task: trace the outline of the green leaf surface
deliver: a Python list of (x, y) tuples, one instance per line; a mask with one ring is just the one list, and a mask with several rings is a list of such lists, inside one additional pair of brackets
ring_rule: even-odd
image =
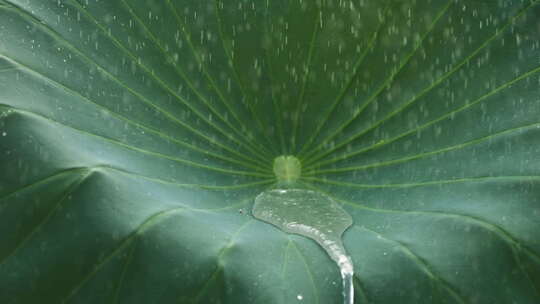
[(302, 164), (299, 181), (339, 202), (355, 222), (344, 234), (343, 242), (354, 263), (356, 303), (540, 303), (540, 2), (531, 0), (428, 0), (424, 1), (190, 0), (0, 0), (0, 303), (294, 303), (341, 304), (340, 271), (317, 243), (253, 218), (250, 212), (255, 196), (276, 184), (272, 160), (281, 155), (294, 155)]

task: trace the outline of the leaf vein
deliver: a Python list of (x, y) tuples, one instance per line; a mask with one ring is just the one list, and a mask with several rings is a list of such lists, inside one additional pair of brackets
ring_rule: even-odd
[(388, 166), (407, 162), (428, 157), (434, 155), (448, 152), (452, 152), (466, 147), (483, 143), (494, 138), (529, 129), (535, 129), (540, 126), (540, 122), (530, 124), (505, 130), (483, 137), (459, 144), (432, 151), (422, 153), (398, 159), (364, 165), (360, 166), (346, 167), (336, 169), (318, 170), (312, 170), (304, 174), (307, 176), (325, 173), (335, 173), (351, 171), (357, 171)]
[(249, 109), (251, 115), (264, 138), (268, 143), (270, 148), (275, 155), (277, 155), (280, 153), (275, 149), (275, 145), (269, 137), (265, 130), (265, 129), (259, 116), (253, 107), (252, 102), (247, 99), (250, 99), (240, 78), (236, 67), (233, 60), (232, 52), (227, 46), (224, 37), (223, 28), (223, 24), (222, 19), (219, 12), (220, 0), (215, 0), (215, 5), (216, 17), (218, 25), (219, 31), (219, 37), (222, 43), (223, 48), (228, 60), (228, 64), (232, 71), (239, 88), (243, 95), (248, 109)]
[[(175, 92), (162, 80), (146, 69), (151, 75), (159, 81), (161, 85), (169, 91), (176, 98), (185, 105), (200, 118), (224, 136), (234, 141), (248, 150), (255, 156), (258, 156), (265, 151), (255, 151), (249, 146), (250, 142), (248, 141), (244, 142), (228, 134), (216, 125), (194, 107), (190, 103)], [(244, 138), (243, 134), (229, 121), (223, 117), (220, 112), (215, 109), (202, 93), (195, 88), (192, 83), (183, 71), (179, 68), (177, 64), (172, 65), (179, 76), (187, 83), (189, 87), (195, 94), (208, 108), (215, 115), (227, 125), (242, 138)], [(149, 37), (161, 51), (165, 57), (172, 61), (172, 58), (169, 54), (163, 47), (156, 37), (148, 27), (134, 11), (130, 5), (125, 0), (121, 0), (122, 4), (127, 8), (129, 12), (142, 27)], [(213, 88), (222, 99), (223, 97), (213, 81), (205, 71), (204, 73), (212, 85)], [(114, 39), (118, 46), (125, 50), (126, 53), (131, 53), (128, 49), (123, 46), (117, 39)], [(204, 71), (204, 65), (200, 62), (200, 58), (195, 53), (195, 56)], [(223, 101), (228, 107), (229, 112), (233, 113), (227, 102)], [(190, 39), (186, 36), (189, 45), (192, 46)], [(174, 13), (176, 12), (171, 3), (171, 8)], [(99, 22), (92, 16), (96, 24)], [(183, 26), (179, 25), (183, 32), (184, 32)], [(135, 63), (135, 58), (133, 55), (132, 57)], [(264, 164), (265, 159), (261, 158)], [(170, 4), (170, 0), (166, 2)]]
[(41, 119), (64, 127), (75, 131), (79, 133), (87, 135), (125, 148), (134, 151), (144, 154), (151, 155), (159, 158), (166, 159), (176, 162), (185, 164), (193, 167), (205, 169), (218, 172), (249, 176), (273, 178), (273, 175), (267, 174), (226, 169), (217, 167), (213, 167), (201, 164), (183, 159), (166, 155), (156, 152), (150, 151), (132, 146), (124, 143), (83, 130), (70, 126), (61, 123), (48, 117), (43, 116), (39, 114), (24, 110), (11, 107), (14, 111)]
[(78, 54), (88, 63), (92, 65), (105, 74), (112, 80), (127, 90), (134, 95), (138, 97), (140, 101), (155, 109), (159, 112), (163, 114), (169, 119), (198, 136), (213, 144), (218, 146), (246, 160), (261, 164), (263, 167), (268, 166), (264, 163), (262, 163), (250, 157), (248, 157), (238, 152), (234, 149), (226, 145), (211, 138), (175, 117), (169, 112), (154, 104), (144, 96), (132, 89), (111, 73), (106, 69), (100, 65), (94, 60), (86, 55), (71, 43), (54, 30), (34, 16), (29, 14), (23, 9), (13, 4), (12, 8), (17, 11), (21, 17), (29, 19), (31, 23), (43, 29), (48, 34), (64, 45)]
[(61, 89), (66, 91), (66, 93), (76, 96), (117, 118), (129, 124), (157, 135), (178, 145), (206, 155), (232, 163), (236, 164), (262, 172), (270, 173), (270, 170), (260, 166), (259, 164), (250, 164), (217, 154), (187, 143), (144, 124), (138, 123), (84, 96), (78, 92), (55, 80), (13, 59), (3, 54), (0, 54), (0, 58), (3, 58), (19, 66), (21, 70), (33, 75)]
[[(342, 147), (343, 147), (392, 118), (393, 117), (402, 112), (440, 84), (446, 79), (447, 79), (465, 65), (500, 35), (517, 19), (523, 15), (533, 6), (534, 2), (530, 2), (532, 3), (526, 7), (512, 18), (511, 18), (509, 22), (504, 25), (499, 29), (495, 30), (494, 34), (483, 42), (477, 49), (472, 52), (461, 62), (455, 66), (449, 71), (413, 97), (397, 109), (376, 122), (366, 129), (350, 137), (344, 141), (335, 145), (335, 146), (316, 157), (312, 158), (309, 162), (312, 163), (328, 155)], [(360, 154), (363, 150), (349, 153), (345, 156), (342, 157), (345, 158)]]
[[(449, 0), (430, 25), (427, 31), (423, 34), (421, 39), (409, 54), (405, 58), (400, 64), (398, 68), (393, 70), (390, 75), (379, 87), (367, 100), (359, 109), (359, 110), (355, 112), (353, 116), (340, 126), (336, 128), (334, 132), (328, 136), (306, 156), (309, 159), (305, 162), (310, 162), (310, 156), (316, 155), (316, 152), (321, 149), (322, 146), (336, 136), (353, 121), (366, 109), (368, 105), (388, 87), (394, 82), (395, 78), (404, 68), (408, 64), (410, 60), (417, 51), (423, 44), (425, 40), (434, 29), (439, 20), (445, 15), (451, 5), (455, 1)], [(346, 93), (344, 91), (343, 95)]]

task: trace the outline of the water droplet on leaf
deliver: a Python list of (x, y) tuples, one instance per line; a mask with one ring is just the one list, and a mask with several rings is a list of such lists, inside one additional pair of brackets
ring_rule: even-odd
[[(318, 243), (339, 266), (343, 282), (343, 288), (344, 304), (354, 303), (353, 270), (353, 264), (344, 247), (341, 238), (343, 232), (353, 224), (352, 217), (333, 200), (325, 194), (315, 191), (297, 188), (288, 188), (286, 189), (272, 189), (263, 192), (256, 197), (252, 212), (256, 218), (274, 225), (285, 232), (297, 234), (310, 238)], [(296, 186), (290, 183), (290, 187)]]

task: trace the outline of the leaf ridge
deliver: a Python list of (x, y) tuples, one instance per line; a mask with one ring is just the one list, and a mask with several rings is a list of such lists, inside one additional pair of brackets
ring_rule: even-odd
[(380, 238), (386, 242), (390, 243), (395, 244), (397, 248), (407, 256), (421, 271), (427, 275), (429, 279), (433, 281), (444, 289), (451, 294), (453, 298), (462, 304), (471, 303), (465, 300), (462, 295), (460, 295), (452, 285), (445, 280), (439, 275), (433, 271), (433, 267), (429, 265), (426, 261), (415, 253), (407, 246), (401, 242), (387, 237), (378, 232), (364, 226), (353, 225), (353, 228), (364, 230), (376, 235)]
[(82, 279), (69, 290), (61, 302), (62, 303), (68, 302), (94, 275), (98, 273), (100, 269), (122, 251), (126, 247), (130, 245), (148, 229), (157, 224), (161, 218), (170, 216), (176, 213), (188, 210), (190, 210), (184, 207), (178, 207), (158, 212), (152, 215), (138, 226), (136, 230), (124, 239), (117, 247), (113, 248), (109, 254), (97, 262), (97, 263), (89, 273), (82, 277)]
[(73, 168), (68, 168), (52, 174), (33, 182), (22, 186), (0, 197), (0, 206), (6, 202), (1, 202), (8, 198), (21, 192), (41, 184), (43, 184), (60, 177), (66, 175), (81, 171), (84, 172), (90, 169), (86, 167), (75, 167)]
[(210, 283), (214, 281), (219, 273), (223, 271), (222, 264), (222, 260), (224, 256), (230, 249), (234, 244), (235, 239), (237, 238), (241, 231), (242, 231), (250, 224), (256, 220), (251, 218), (239, 226), (238, 230), (233, 233), (230, 237), (228, 243), (223, 247), (221, 249), (218, 254), (216, 259), (217, 261), (217, 265), (215, 270), (199, 291), (191, 301), (193, 303), (199, 303), (200, 298), (209, 287)]
[(27, 235), (23, 237), (19, 243), (15, 247), (12, 251), (5, 256), (0, 258), (0, 267), (13, 256), (32, 239), (32, 238), (43, 226), (49, 222), (49, 221), (60, 209), (64, 203), (74, 191), (80, 187), (94, 172), (90, 170), (83, 173), (79, 179), (71, 184), (66, 190), (60, 199), (51, 209), (47, 214)]
[(124, 282), (127, 271), (131, 263), (135, 249), (136, 248), (138, 243), (137, 239), (135, 239), (129, 250), (126, 260), (122, 268), (122, 270), (119, 281), (116, 285), (115, 291), (113, 293), (113, 298), (111, 304), (115, 304), (119, 303), (119, 295), (121, 291), (123, 283)]

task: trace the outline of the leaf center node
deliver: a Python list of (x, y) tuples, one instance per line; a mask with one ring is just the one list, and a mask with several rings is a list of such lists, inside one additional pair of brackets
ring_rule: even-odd
[(301, 164), (299, 160), (295, 156), (289, 155), (282, 155), (275, 158), (273, 164), (273, 170), (276, 176), (279, 181), (288, 181), (288, 182), (297, 180), (301, 174)]

